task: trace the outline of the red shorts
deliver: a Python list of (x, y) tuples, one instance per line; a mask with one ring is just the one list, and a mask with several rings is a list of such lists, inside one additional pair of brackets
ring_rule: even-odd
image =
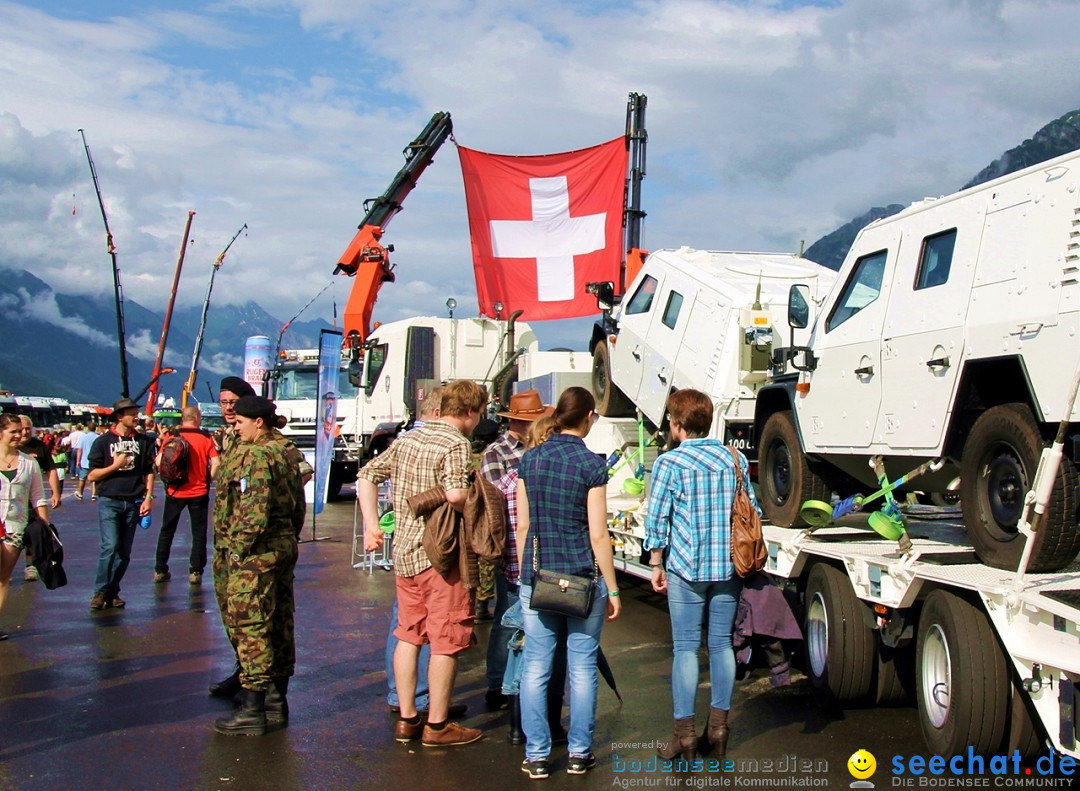
[(473, 624), (472, 593), (461, 584), (459, 572), (455, 568), (446, 579), (433, 568), (429, 568), (413, 577), (395, 576), (398, 610), (398, 624), (394, 633), (398, 639), (414, 645), (430, 644), (432, 655), (454, 655), (470, 647), (474, 643)]

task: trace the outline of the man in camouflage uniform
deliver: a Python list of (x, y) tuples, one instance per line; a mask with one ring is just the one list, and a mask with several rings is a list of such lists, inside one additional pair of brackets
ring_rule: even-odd
[[(235, 407), (242, 396), (255, 396), (255, 391), (249, 383), (238, 377), (231, 376), (222, 379), (219, 391), (219, 404), (226, 425), (221, 450), (221, 464), (238, 448), (241, 441), (235, 427), (236, 421)], [(272, 439), (281, 446), (292, 466), (295, 475), (299, 477), (302, 489), (313, 475), (313, 469), (293, 442), (282, 434), (275, 423), (271, 430)], [(215, 592), (220, 612), (223, 617), (227, 610), (226, 592), (227, 554), (222, 553), (218, 540), (218, 530), (215, 519), (215, 547), (211, 566)], [(236, 646), (230, 634), (230, 641), (233, 645), (234, 655), (234, 669), (230, 675), (210, 685), (209, 690), (210, 694), (217, 697), (232, 698), (239, 694), (241, 687), (240, 676), (241, 670), (240, 661), (236, 654)], [(301, 495), (300, 504), (301, 511), (297, 529), (298, 535), (304, 521), (305, 498)]]
[(215, 481), (215, 563), (225, 566), (222, 619), (240, 662), (241, 706), (232, 716), (218, 719), (214, 726), (219, 733), (257, 735), (265, 733), (268, 725), (285, 725), (288, 715), (286, 692), (295, 665), (293, 577), (297, 554), (297, 537), (304, 520), (304, 498), (301, 480), (281, 444), (273, 439), (270, 427), (276, 423), (273, 404), (267, 399), (255, 396), (242, 396), (235, 405), (237, 441), (221, 462)]

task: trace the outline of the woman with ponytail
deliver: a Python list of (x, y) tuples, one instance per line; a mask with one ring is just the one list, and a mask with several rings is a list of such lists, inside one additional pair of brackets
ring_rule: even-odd
[[(585, 388), (573, 387), (563, 392), (555, 409), (553, 432), (547, 441), (525, 452), (520, 464), (517, 488), (517, 543), (521, 577), (520, 595), (526, 636), (521, 687), (521, 720), (526, 739), (526, 757), (520, 768), (532, 779), (546, 778), (552, 741), (548, 717), (548, 687), (559, 631), (566, 630), (570, 684), (570, 717), (568, 774), (583, 774), (595, 765), (592, 747), (598, 685), (596, 661), (603, 621), (617, 619), (621, 609), (607, 524), (606, 493), (608, 474), (605, 462), (586, 447), (583, 440), (596, 418), (594, 397)], [(582, 619), (534, 609), (530, 606), (534, 567), (561, 573), (592, 577), (596, 568), (600, 572), (590, 614)], [(540, 552), (534, 564), (534, 547)]]

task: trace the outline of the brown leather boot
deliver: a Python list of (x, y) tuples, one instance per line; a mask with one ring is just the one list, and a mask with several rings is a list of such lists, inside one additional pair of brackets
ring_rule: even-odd
[(696, 757), (698, 740), (693, 716), (687, 718), (674, 720), (674, 732), (668, 743), (664, 744), (657, 749), (657, 755), (662, 758), (670, 760), (681, 754), (685, 760), (690, 761)]
[(702, 747), (703, 752), (710, 752), (712, 758), (725, 758), (729, 731), (727, 723), (728, 711), (710, 707), (710, 711)]

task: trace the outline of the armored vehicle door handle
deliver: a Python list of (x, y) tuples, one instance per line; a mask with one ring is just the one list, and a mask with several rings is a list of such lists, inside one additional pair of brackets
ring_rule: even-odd
[(945, 369), (950, 367), (950, 360), (948, 356), (928, 360), (925, 364), (931, 369)]
[(666, 384), (668, 383), (668, 378), (664, 369), (657, 372), (657, 376), (661, 383)]
[(640, 345), (635, 346), (631, 353), (634, 358), (639, 361), (641, 360), (641, 356)]
[(874, 370), (873, 366), (866, 366), (864, 367), (856, 368), (854, 372), (857, 376), (865, 376), (870, 377), (874, 375)]

